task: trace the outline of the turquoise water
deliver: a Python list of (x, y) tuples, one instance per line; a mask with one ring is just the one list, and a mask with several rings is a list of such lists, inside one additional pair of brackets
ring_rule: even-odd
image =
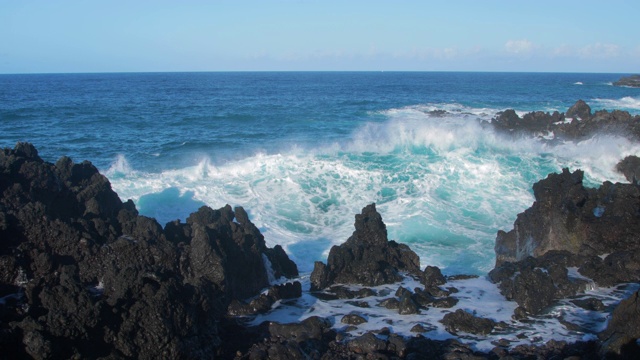
[(44, 160), (53, 161), (65, 154), (77, 161), (90, 160), (107, 176), (122, 199), (134, 199), (141, 213), (158, 219), (161, 224), (177, 218), (182, 219), (203, 204), (217, 208), (228, 204), (245, 206), (253, 222), (261, 229), (269, 245), (282, 244), (304, 273), (310, 271), (315, 260), (324, 260), (331, 245), (344, 242), (353, 231), (354, 215), (369, 203), (376, 202), (392, 239), (409, 244), (420, 256), (422, 266), (437, 265), (446, 273), (484, 273), (494, 266), (493, 246), (497, 230), (511, 228), (516, 215), (532, 204), (531, 184), (564, 167), (584, 169), (589, 184), (624, 180), (612, 168), (623, 156), (640, 153), (640, 147), (622, 138), (604, 135), (581, 143), (567, 143), (552, 147), (534, 139), (509, 139), (479, 126), (478, 120), (490, 120), (498, 112), (511, 107), (520, 113), (536, 110), (565, 112), (578, 98), (587, 101), (593, 109), (621, 109), (640, 114), (640, 89), (610, 86), (620, 74), (439, 73), (290, 73), (211, 73), (0, 75), (0, 145), (12, 147), (17, 141), (34, 142)]

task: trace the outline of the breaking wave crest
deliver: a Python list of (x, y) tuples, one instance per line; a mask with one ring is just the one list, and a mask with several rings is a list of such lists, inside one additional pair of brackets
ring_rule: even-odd
[[(613, 167), (624, 156), (640, 152), (639, 146), (621, 138), (604, 135), (587, 141), (550, 146), (536, 140), (506, 138), (482, 127), (476, 119), (483, 118), (483, 111), (459, 110), (434, 113), (428, 108), (413, 107), (386, 111), (386, 121), (365, 123), (342, 142), (320, 147), (301, 147), (275, 154), (260, 153), (227, 163), (214, 163), (204, 156), (193, 165), (157, 173), (146, 173), (132, 170), (123, 156), (118, 156), (107, 173), (114, 188), (123, 199), (133, 198), (143, 214), (156, 217), (162, 225), (176, 218), (184, 219), (202, 203), (218, 209), (226, 204), (243, 206), (263, 233), (270, 246), (281, 244), (303, 271), (310, 272), (314, 261), (324, 259), (332, 245), (344, 242), (353, 230), (353, 216), (369, 203), (375, 202), (387, 226), (390, 238), (409, 244), (421, 256), (421, 263), (440, 266), (445, 273), (484, 273), (494, 266), (493, 244), (497, 230), (511, 228), (517, 214), (531, 205), (533, 198), (530, 190), (533, 183), (564, 167), (585, 169), (586, 182), (595, 185), (605, 180), (622, 181), (621, 175), (614, 172)], [(173, 204), (164, 209), (156, 204)]]

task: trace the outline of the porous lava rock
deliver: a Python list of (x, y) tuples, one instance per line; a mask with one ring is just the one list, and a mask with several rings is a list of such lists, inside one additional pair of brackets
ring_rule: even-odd
[(355, 218), (355, 230), (352, 235), (345, 243), (331, 248), (326, 265), (321, 262), (316, 262), (311, 276), (311, 290), (318, 290), (324, 289), (333, 284), (358, 284), (368, 286), (374, 286), (396, 282), (402, 280), (401, 271), (416, 274), (420, 273), (419, 257), (406, 245), (388, 240), (386, 227), (374, 204), (370, 204), (363, 209), (361, 214), (357, 214)]
[(513, 229), (508, 232), (499, 231), (496, 240), (496, 266), (489, 274), (489, 278), (496, 283), (507, 299), (514, 300), (520, 305), (519, 316), (524, 313), (537, 314), (558, 299), (581, 293), (593, 285), (608, 286), (626, 282), (636, 282), (640, 277), (640, 187), (634, 184), (604, 182), (598, 189), (583, 187), (583, 172), (579, 170), (572, 172), (564, 168), (562, 173), (551, 175), (533, 185), (535, 201), (531, 207), (517, 216)]
[(146, 359), (169, 358), (215, 358), (221, 354), (226, 333), (220, 324), (231, 301), (257, 295), (261, 289), (269, 285), (267, 263), (277, 276), (297, 276), (297, 269), (280, 248), (267, 248), (263, 237), (250, 221), (244, 209), (226, 206), (218, 210), (203, 207), (188, 218), (186, 223), (171, 222), (164, 229), (153, 219), (140, 216), (131, 200), (123, 203), (112, 189), (108, 180), (88, 161), (77, 164), (65, 156), (53, 164), (43, 161), (33, 145), (19, 142), (14, 149), (0, 150), (0, 299), (0, 353), (7, 358), (133, 358)]
[(616, 307), (612, 313), (608, 324), (605, 330), (598, 335), (602, 343), (600, 352), (603, 356), (611, 355), (624, 358), (635, 359), (640, 358), (640, 347), (637, 342), (640, 337), (640, 292), (637, 291), (628, 298), (624, 300)]
[(637, 185), (640, 177), (640, 157), (631, 155), (626, 157), (622, 160), (616, 165), (616, 169), (619, 173), (623, 174), (628, 181), (633, 184)]
[(585, 256), (610, 254), (622, 251), (631, 251), (640, 247), (640, 187), (630, 184), (605, 182), (597, 189), (583, 187), (583, 173), (580, 169), (572, 172), (565, 168), (560, 174), (549, 174), (547, 178), (536, 183), (533, 187), (535, 202), (531, 207), (517, 216), (513, 229), (508, 232), (499, 231), (496, 240), (495, 250), (497, 266), (507, 261), (512, 262), (522, 260), (529, 256), (538, 257), (551, 250), (567, 251), (573, 254)]
[(483, 122), (483, 126), (490, 126), (499, 133), (520, 136), (535, 136), (543, 138), (547, 141), (552, 141), (557, 139), (580, 141), (599, 135), (608, 134), (626, 137), (635, 141), (640, 140), (640, 115), (632, 115), (626, 111), (614, 110), (610, 112), (606, 110), (602, 110), (592, 113), (591, 108), (582, 100), (578, 100), (565, 114), (556, 111), (552, 113), (539, 111), (527, 113), (521, 117), (512, 109), (500, 112), (489, 122)]
[(446, 330), (452, 334), (456, 334), (459, 332), (465, 332), (475, 334), (487, 335), (496, 327), (497, 323), (490, 319), (478, 317), (462, 309), (459, 309), (452, 313), (447, 313), (440, 322), (445, 325)]

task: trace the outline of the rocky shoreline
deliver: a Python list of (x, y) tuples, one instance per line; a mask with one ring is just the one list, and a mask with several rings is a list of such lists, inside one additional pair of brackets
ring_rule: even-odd
[(636, 87), (640, 87), (640, 75), (632, 75), (624, 77), (621, 78), (617, 81), (612, 84), (615, 86), (621, 86)]
[[(382, 216), (372, 203), (355, 216), (354, 233), (344, 244), (332, 247), (326, 264), (317, 262), (310, 276), (309, 295), (320, 300), (343, 299), (355, 306), (370, 307), (372, 295), (385, 298), (375, 305), (400, 317), (439, 309), (447, 312), (438, 321), (453, 338), (437, 340), (422, 336), (428, 329), (416, 327), (414, 337), (397, 335), (391, 325), (356, 336), (337, 330), (331, 319), (315, 316), (291, 323), (266, 322), (250, 327), (246, 318), (268, 312), (276, 305), (304, 295), (297, 268), (280, 246), (268, 248), (263, 237), (242, 207), (201, 208), (186, 219), (161, 226), (155, 220), (139, 215), (132, 201), (122, 202), (103, 175), (89, 162), (75, 163), (65, 156), (54, 164), (43, 162), (34, 146), (22, 142), (0, 154), (0, 359), (92, 358), (97, 359), (159, 358), (316, 359), (396, 359), (605, 358), (638, 358), (640, 351), (637, 341), (640, 336), (639, 291), (615, 307), (605, 328), (595, 337), (573, 343), (552, 340), (515, 346), (499, 339), (491, 350), (482, 352), (461, 340), (467, 335), (501, 334), (510, 324), (474, 314), (458, 307), (460, 289), (451, 284), (468, 276), (445, 277), (436, 266), (421, 268), (418, 256), (408, 246), (388, 239)], [(516, 303), (513, 322), (526, 322), (559, 300), (583, 293), (588, 286), (606, 287), (640, 281), (640, 189), (637, 184), (640, 159), (631, 156), (618, 164), (618, 170), (629, 179), (629, 183), (604, 183), (597, 189), (583, 187), (581, 170), (552, 174), (534, 185), (535, 204), (517, 217), (513, 230), (496, 234), (496, 266), (488, 275), (506, 299)], [(527, 137), (553, 131), (554, 138), (579, 140), (606, 131), (640, 140), (640, 117), (618, 111), (593, 113), (586, 103), (579, 101), (566, 114), (533, 112), (522, 117), (507, 110), (485, 125), (501, 132)], [(356, 328), (369, 320), (354, 312), (337, 319), (346, 329)], [(577, 306), (595, 311), (605, 307), (599, 299), (586, 297), (576, 301)], [(376, 288), (386, 284), (397, 289), (386, 295)], [(404, 279), (412, 279), (412, 287), (397, 285)], [(566, 320), (565, 327), (577, 326)]]

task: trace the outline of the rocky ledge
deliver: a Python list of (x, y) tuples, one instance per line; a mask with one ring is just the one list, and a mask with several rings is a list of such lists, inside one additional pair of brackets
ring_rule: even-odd
[(522, 118), (512, 109), (501, 112), (489, 122), (483, 122), (483, 126), (489, 126), (501, 133), (533, 136), (537, 136), (547, 141), (570, 140), (583, 140), (598, 134), (610, 134), (623, 136), (635, 141), (640, 141), (640, 115), (632, 115), (626, 111), (614, 110), (610, 112), (606, 110), (600, 110), (593, 113), (589, 105), (582, 100), (578, 100), (566, 113), (555, 112), (551, 113), (539, 111), (527, 113)]
[[(519, 306), (514, 315), (521, 319), (533, 314), (539, 314), (559, 299), (574, 296), (594, 286), (608, 287), (623, 283), (637, 283), (640, 279), (640, 189), (635, 180), (635, 170), (626, 175), (634, 178), (632, 183), (616, 183), (606, 182), (596, 189), (583, 187), (583, 172), (579, 170), (572, 172), (564, 168), (562, 173), (551, 175), (533, 185), (535, 200), (533, 206), (517, 216), (513, 229), (508, 232), (500, 231), (495, 242), (496, 266), (489, 274), (490, 279), (497, 283), (502, 293), (507, 299), (516, 301)], [(599, 337), (604, 341), (600, 350), (602, 355), (610, 354), (632, 358), (640, 354), (636, 339), (640, 338), (640, 308), (636, 307), (639, 293), (635, 293), (631, 298), (623, 302), (614, 312), (606, 330)], [(637, 158), (631, 157), (622, 161), (617, 168), (621, 170), (630, 168), (635, 169)], [(596, 299), (588, 299), (577, 305), (594, 310), (603, 306)]]
[[(77, 164), (65, 156), (55, 164), (45, 163), (31, 144), (19, 143), (15, 148), (0, 151), (0, 351), (1, 358), (108, 358), (112, 359), (127, 358), (155, 359), (162, 358), (213, 358), (225, 353), (224, 344), (231, 335), (225, 329), (224, 323), (229, 306), (257, 295), (270, 284), (270, 276), (291, 278), (298, 275), (297, 268), (280, 247), (268, 248), (262, 236), (241, 207), (232, 210), (229, 206), (216, 210), (204, 207), (189, 217), (185, 223), (171, 222), (163, 228), (153, 219), (138, 215), (133, 202), (122, 203), (104, 176), (89, 161)], [(281, 295), (296, 296), (290, 289), (293, 285), (282, 285), (270, 291), (268, 301), (275, 302)]]
[(623, 77), (621, 78), (617, 81), (612, 84), (615, 86), (623, 86), (636, 87), (640, 87), (640, 75), (630, 75), (632, 76)]

